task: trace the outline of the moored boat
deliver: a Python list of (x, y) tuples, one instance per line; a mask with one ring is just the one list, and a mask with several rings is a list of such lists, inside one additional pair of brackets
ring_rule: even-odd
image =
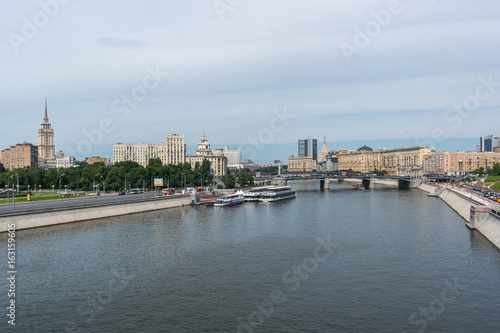
[(275, 187), (269, 188), (269, 189), (261, 193), (261, 197), (260, 197), (259, 201), (264, 202), (272, 202), (296, 197), (297, 194), (295, 190), (288, 186), (277, 186)]
[(260, 187), (256, 187), (251, 189), (247, 192), (243, 194), (245, 201), (252, 201), (256, 202), (259, 201), (263, 193), (270, 189), (276, 187), (274, 186), (262, 186)]
[(244, 202), (244, 198), (241, 191), (237, 192), (237, 193), (220, 198), (214, 203), (214, 207), (218, 207), (229, 206), (243, 203)]

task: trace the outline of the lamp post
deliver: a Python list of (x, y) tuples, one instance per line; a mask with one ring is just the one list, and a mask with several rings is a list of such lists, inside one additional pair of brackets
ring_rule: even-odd
[(151, 178), (151, 191), (153, 188), (153, 178), (155, 174), (155, 172), (153, 172)]
[(95, 192), (95, 177), (99, 175), (100, 174), (96, 174), (95, 176), (94, 174), (93, 181), (93, 194), (94, 198), (96, 193)]
[(202, 175), (202, 187), (204, 187), (205, 177), (203, 176), (208, 175), (211, 173), (208, 171)]
[(59, 201), (61, 198), (61, 180), (62, 176), (66, 175), (63, 173), (64, 174), (60, 175), (59, 184)]
[(125, 188), (124, 186), (125, 193), (127, 190), (127, 183), (126, 179), (127, 181), (127, 176), (131, 174), (129, 173), (125, 175)]
[[(12, 174), (9, 178), (8, 176), (8, 180), (7, 191), (8, 197), (7, 204), (9, 204), (9, 200), (10, 184), (10, 178), (14, 177), (13, 176)], [(14, 193), (13, 191), (13, 195), (14, 197)]]
[(52, 185), (52, 192), (55, 192), (55, 185)]
[(181, 180), (183, 187), (184, 190), (186, 187), (186, 175), (185, 177), (186, 173), (181, 173), (182, 177)]
[(143, 183), (143, 199), (145, 199), (145, 180), (143, 175), (140, 175), (141, 179), (142, 177)]
[(39, 185), (39, 192), (41, 192), (41, 186), (43, 185)]
[(106, 201), (106, 197), (105, 184), (105, 180), (103, 176), (101, 176), (103, 180), (103, 189), (104, 195), (103, 193), (104, 200), (104, 204)]

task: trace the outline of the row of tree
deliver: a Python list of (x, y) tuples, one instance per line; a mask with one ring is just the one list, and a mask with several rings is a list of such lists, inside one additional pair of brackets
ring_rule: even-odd
[(91, 165), (85, 162), (79, 162), (76, 167), (45, 170), (39, 167), (32, 168), (30, 167), (8, 171), (0, 163), (0, 188), (5, 188), (7, 184), (12, 188), (12, 184), (19, 182), (20, 190), (32, 189), (58, 189), (60, 183), (62, 188), (66, 187), (71, 190), (77, 190), (92, 191), (93, 184), (99, 185), (100, 189), (104, 189), (104, 182), (107, 191), (125, 190), (125, 180), (128, 188), (152, 188), (153, 178), (164, 178), (164, 187), (202, 186), (202, 182), (206, 187), (212, 184), (213, 176), (210, 172), (210, 161), (204, 160), (201, 164), (197, 162), (193, 169), (189, 163), (174, 165), (162, 165), (161, 159), (151, 159), (147, 167), (142, 166), (135, 162), (126, 161), (107, 166), (102, 163), (95, 163)]

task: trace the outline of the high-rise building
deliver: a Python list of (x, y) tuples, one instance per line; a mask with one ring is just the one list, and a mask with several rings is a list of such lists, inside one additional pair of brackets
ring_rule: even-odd
[(317, 153), (317, 139), (313, 139), (312, 136), (308, 136), (308, 138), (303, 140), (298, 140), (298, 157), (310, 157), (314, 160), (317, 161), (318, 156)]
[(318, 157), (318, 163), (326, 162), (326, 157), (328, 153), (328, 149), (326, 141), (326, 136), (324, 136), (324, 141), (322, 146), (322, 150), (319, 152)]
[(162, 159), (164, 165), (168, 165), (173, 164), (175, 165), (187, 162), (186, 161), (186, 147), (184, 135), (173, 134), (171, 135), (166, 135), (166, 145), (164, 155)]
[(38, 164), (55, 163), (56, 155), (55, 157), (54, 131), (51, 127), (48, 117), (47, 110), (47, 99), (45, 99), (45, 115), (42, 122), (41, 127), (38, 132)]
[(36, 167), (38, 164), (38, 147), (31, 144), (24, 142), (24, 143), (15, 145), (7, 149), (1, 151), (0, 156), (0, 163), (2, 163), (6, 169), (11, 170), (19, 168), (30, 167)]
[(491, 152), (495, 151), (495, 148), (499, 148), (500, 146), (500, 136), (496, 135), (492, 135), (488, 136), (480, 137), (480, 141), (479, 150), (481, 152)]

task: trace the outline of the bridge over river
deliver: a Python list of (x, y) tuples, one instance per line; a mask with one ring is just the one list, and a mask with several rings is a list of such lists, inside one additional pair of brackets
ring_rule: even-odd
[(373, 189), (379, 186), (388, 187), (386, 186), (396, 187), (400, 189), (408, 189), (418, 187), (422, 182), (422, 178), (418, 177), (402, 176), (381, 176), (365, 174), (350, 174), (328, 173), (283, 173), (280, 175), (262, 175), (259, 177), (255, 177), (255, 181), (260, 182), (270, 181), (274, 185), (287, 185), (289, 180), (304, 181), (317, 180), (319, 181), (320, 189), (329, 189), (331, 181), (347, 181), (359, 184), (362, 184), (365, 189)]

